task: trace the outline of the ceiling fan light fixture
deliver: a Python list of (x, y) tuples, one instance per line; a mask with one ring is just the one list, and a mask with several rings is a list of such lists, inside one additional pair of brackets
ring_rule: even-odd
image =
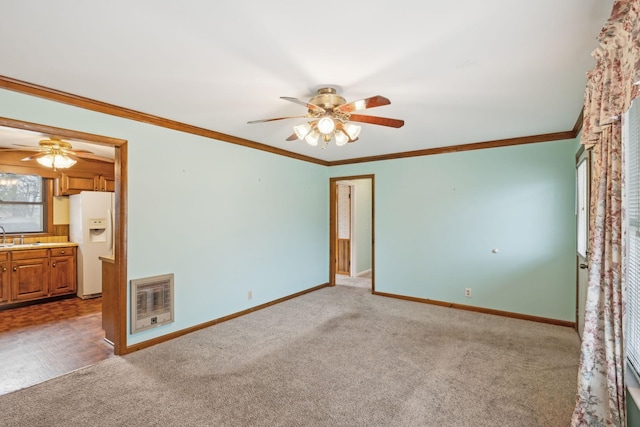
[(308, 123), (303, 123), (305, 124), (298, 125), (293, 127), (294, 132), (298, 138), (298, 139), (303, 140), (304, 140), (307, 135), (312, 131), (312, 126)]
[(51, 153), (37, 159), (38, 163), (45, 167), (56, 169), (65, 169), (70, 167), (76, 164), (76, 160), (62, 154), (56, 153)]
[(330, 117), (326, 116), (321, 118), (318, 122), (317, 127), (319, 132), (324, 135), (328, 135), (333, 133), (335, 129), (335, 124), (334, 120)]
[(320, 135), (318, 131), (314, 130), (307, 135), (304, 139), (308, 144), (312, 146), (316, 146), (318, 144), (318, 140)]
[(346, 144), (349, 140), (349, 137), (343, 131), (339, 131), (335, 133), (336, 146), (342, 146)]
[(349, 123), (344, 123), (343, 128), (344, 132), (347, 134), (350, 140), (354, 140), (357, 139), (360, 134), (362, 127), (358, 125), (356, 125)]
[(404, 120), (357, 114), (352, 114), (352, 112), (388, 105), (392, 102), (388, 98), (378, 95), (347, 103), (344, 97), (338, 95), (335, 87), (322, 87), (317, 90), (317, 94), (307, 102), (293, 97), (281, 97), (281, 99), (306, 107), (307, 111), (305, 115), (278, 117), (267, 119), (247, 121), (248, 124), (267, 122), (296, 118), (307, 118), (312, 120), (308, 123), (299, 125), (293, 127), (294, 133), (285, 140), (292, 141), (297, 139), (303, 140), (313, 146), (317, 146), (321, 136), (324, 143), (323, 150), (335, 138), (336, 145), (340, 146), (357, 141), (361, 131), (361, 126), (352, 124), (348, 122), (365, 123), (396, 128), (404, 127)]

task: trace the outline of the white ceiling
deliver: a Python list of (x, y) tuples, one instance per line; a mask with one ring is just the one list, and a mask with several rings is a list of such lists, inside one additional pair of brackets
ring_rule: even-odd
[[(238, 0), (231, 1), (119, 0), (93, 2), (78, 0), (3, 1), (0, 17), (0, 75), (16, 79), (265, 144), (316, 158), (331, 161), (572, 130), (582, 108), (586, 73), (595, 64), (590, 55), (597, 45), (596, 37), (610, 13), (613, 0), (460, 0), (456, 1), (408, 0), (362, 0), (317, 2)], [(278, 98), (285, 95), (307, 101), (319, 87), (333, 85), (349, 101), (380, 94), (392, 100), (390, 105), (368, 110), (362, 114), (403, 119), (406, 125), (399, 129), (364, 124), (360, 140), (344, 147), (330, 146), (323, 150), (300, 141), (285, 141), (301, 118), (249, 125), (246, 121), (306, 113), (306, 108)]]

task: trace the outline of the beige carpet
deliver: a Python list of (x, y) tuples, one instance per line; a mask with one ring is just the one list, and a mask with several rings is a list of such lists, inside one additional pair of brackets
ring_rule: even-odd
[(123, 357), (118, 357), (26, 389), (0, 396), (0, 425), (13, 426), (450, 426), (543, 426), (569, 426), (575, 393), (579, 348), (576, 332), (568, 328), (470, 312), (371, 295), (367, 289), (345, 286), (327, 288)]
[(371, 273), (370, 271), (360, 276), (350, 276), (339, 274), (336, 275), (336, 285), (347, 286), (352, 286), (365, 288), (372, 289), (372, 284)]

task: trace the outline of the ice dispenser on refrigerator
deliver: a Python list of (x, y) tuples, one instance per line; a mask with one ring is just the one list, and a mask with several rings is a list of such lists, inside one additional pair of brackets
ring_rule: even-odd
[(98, 242), (107, 242), (107, 233), (108, 229), (107, 224), (108, 224), (107, 219), (103, 218), (104, 219), (90, 219), (88, 224), (89, 232), (89, 241), (93, 243)]

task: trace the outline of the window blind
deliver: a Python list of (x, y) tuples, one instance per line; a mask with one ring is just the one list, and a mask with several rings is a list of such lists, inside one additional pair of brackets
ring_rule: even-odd
[(625, 132), (625, 165), (626, 171), (625, 182), (624, 201), (628, 226), (627, 233), (626, 283), (627, 291), (626, 348), (627, 358), (637, 377), (640, 372), (640, 227), (640, 151), (639, 147), (640, 131), (640, 110), (638, 102), (634, 102), (628, 113)]

